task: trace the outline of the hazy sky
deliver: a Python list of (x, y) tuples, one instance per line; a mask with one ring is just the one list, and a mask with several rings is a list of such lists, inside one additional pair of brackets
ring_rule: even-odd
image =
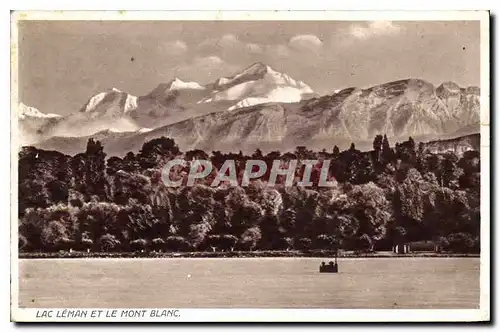
[(146, 94), (160, 83), (169, 81), (174, 77), (206, 84), (222, 76), (230, 76), (259, 60), (274, 68), (308, 84), (316, 92), (323, 94), (342, 88), (353, 86), (364, 87), (409, 77), (425, 79), (436, 85), (444, 81), (453, 81), (462, 86), (479, 85), (480, 73), (479, 22), (467, 21), (430, 22), (414, 21), (410, 22), (386, 21), (363, 22), (327, 21), (293, 22), (195, 21), (171, 22), (124, 21), (120, 22), (80, 21), (21, 21), (19, 27), (19, 93), (21, 101), (46, 113), (65, 114), (78, 111), (90, 97), (99, 92), (114, 87), (138, 96)]

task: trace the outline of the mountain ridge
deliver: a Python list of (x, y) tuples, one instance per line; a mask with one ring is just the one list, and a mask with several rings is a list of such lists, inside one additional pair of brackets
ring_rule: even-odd
[(97, 94), (90, 98), (80, 111), (47, 123), (37, 130), (42, 139), (32, 144), (47, 147), (53, 144), (56, 148), (63, 140), (77, 142), (94, 135), (113, 146), (109, 151), (119, 155), (128, 148), (135, 149), (151, 138), (166, 136), (174, 138), (182, 149), (227, 149), (231, 150), (252, 149), (260, 146), (277, 149), (288, 149), (298, 145), (307, 145), (320, 148), (329, 148), (336, 144), (341, 146), (353, 142), (367, 145), (376, 134), (384, 134), (395, 139), (405, 139), (410, 136), (429, 140), (479, 132), (479, 101), (480, 89), (476, 87), (461, 87), (453, 82), (444, 82), (436, 87), (431, 83), (419, 78), (402, 79), (365, 88), (353, 87), (337, 90), (333, 94), (318, 96), (305, 84), (262, 63), (256, 63), (231, 77), (223, 77), (203, 86), (195, 82), (185, 82), (176, 78), (166, 83), (161, 83), (147, 95), (137, 97), (113, 88)]
[[(313, 94), (312, 89), (304, 83), (293, 79), (287, 75), (275, 71), (269, 66), (259, 63), (253, 65), (229, 78), (222, 78), (203, 86), (196, 82), (185, 82), (177, 77), (166, 83), (160, 83), (148, 94), (141, 96), (135, 96), (115, 88), (108, 89), (94, 94), (82, 107), (79, 112), (73, 113), (63, 117), (56, 123), (50, 123), (38, 129), (35, 136), (40, 140), (49, 138), (53, 136), (87, 136), (109, 128), (125, 131), (131, 131), (146, 127), (159, 127), (177, 122), (199, 115), (217, 111), (232, 110), (242, 107), (271, 101), (290, 102), (295, 102), (301, 99), (303, 94), (308, 95)], [(72, 127), (77, 129), (72, 133)]]

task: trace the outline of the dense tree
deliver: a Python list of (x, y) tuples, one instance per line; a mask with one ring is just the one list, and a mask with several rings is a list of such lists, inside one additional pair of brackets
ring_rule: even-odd
[(375, 161), (378, 164), (380, 162), (382, 155), (383, 137), (382, 135), (376, 135), (373, 142), (374, 157)]
[(381, 152), (383, 143), (383, 136), (381, 135), (376, 135), (373, 142), (373, 148), (375, 152)]
[(166, 242), (165, 241), (163, 238), (154, 238), (152, 241), (151, 245), (153, 249), (153, 250), (160, 251), (164, 249), (165, 247)]
[(63, 222), (54, 220), (48, 223), (43, 229), (41, 233), (41, 244), (50, 251), (65, 249), (66, 245), (71, 242), (70, 237), (70, 233), (66, 227)]
[(184, 237), (178, 236), (170, 236), (166, 238), (165, 245), (166, 248), (173, 251), (183, 251), (188, 250), (189, 246), (189, 244), (185, 239)]
[(207, 235), (210, 231), (211, 227), (210, 223), (206, 222), (201, 223), (193, 224), (190, 226), (190, 230), (188, 236), (188, 241), (191, 247), (195, 250), (203, 243)]
[(408, 140), (396, 145), (396, 157), (402, 161), (403, 162), (411, 165), (415, 165), (416, 163), (417, 157), (416, 148), (414, 140), (413, 140), (411, 136)]
[(299, 239), (298, 240), (296, 246), (297, 249), (306, 250), (310, 249), (312, 245), (312, 242), (310, 238), (301, 238)]
[(130, 248), (134, 251), (142, 251), (146, 249), (148, 244), (147, 240), (143, 239), (137, 239), (130, 242)]
[(85, 153), (77, 154), (71, 161), (71, 170), (74, 177), (74, 189), (80, 192), (84, 195), (85, 201), (89, 201), (92, 195), (97, 196), (99, 200), (106, 201), (106, 188), (107, 184), (106, 177), (106, 164), (105, 159), (106, 155), (103, 151), (103, 147), (100, 141), (94, 141), (93, 139), (89, 139)]
[(140, 204), (133, 202), (134, 203), (121, 207), (117, 216), (117, 223), (108, 227), (107, 230), (114, 226), (117, 234), (121, 230), (122, 239), (126, 241), (129, 239), (135, 239), (142, 238), (151, 240), (159, 235), (158, 226), (159, 221), (153, 213), (151, 206)]
[(114, 235), (110, 234), (105, 234), (101, 236), (99, 240), (100, 250), (107, 252), (115, 251), (119, 248), (121, 244), (120, 242)]
[[(209, 155), (201, 150), (181, 152), (173, 140), (164, 137), (145, 142), (138, 154), (129, 152), (123, 158), (106, 156), (99, 141), (89, 140), (85, 152), (72, 156), (25, 146), (19, 153), (19, 247), (21, 251), (53, 251), (70, 249), (100, 251), (166, 250), (175, 251), (198, 250), (250, 250), (329, 249), (376, 250), (407, 241), (438, 239), (445, 250), (477, 252), (479, 247), (480, 219), (480, 156), (478, 151), (434, 153), (411, 138), (391, 149), (386, 135), (378, 135), (373, 139), (373, 151), (362, 152), (353, 145), (342, 152), (336, 145), (331, 153), (325, 150), (317, 152), (300, 145), (293, 152), (272, 151), (266, 154), (257, 149), (253, 154), (213, 152)], [(245, 187), (222, 184), (216, 188), (210, 185), (217, 171), (193, 186), (167, 187), (162, 180), (161, 167), (171, 158), (198, 159), (210, 159), (217, 169), (227, 160), (234, 160), (239, 181), (247, 159), (260, 159), (269, 167), (266, 173)], [(280, 160), (284, 163), (296, 159), (321, 160), (311, 169), (313, 187), (286, 186), (280, 182), (272, 187), (267, 184), (273, 161)], [(335, 186), (326, 188), (317, 186), (323, 160), (331, 161), (327, 179), (335, 178)], [(175, 176), (182, 177), (190, 168), (180, 166), (174, 170)], [(301, 179), (305, 168), (300, 166), (295, 173), (294, 185)]]
[(459, 189), (459, 179), (464, 173), (463, 169), (459, 168), (457, 164), (458, 162), (458, 157), (454, 154), (449, 153), (444, 156), (442, 163), (443, 179), (443, 185), (450, 188), (455, 189)]
[(468, 252), (473, 251), (477, 241), (471, 234), (467, 233), (455, 233), (447, 236), (446, 241), (447, 239), (447, 248), (455, 252)]
[(137, 157), (140, 165), (143, 169), (153, 168), (161, 166), (168, 160), (174, 157), (179, 154), (180, 150), (173, 140), (169, 138), (162, 137), (160, 138), (154, 139), (145, 143), (144, 144)]
[(382, 150), (381, 155), (382, 159), (382, 163), (385, 165), (394, 161), (394, 152), (392, 148), (390, 146), (388, 139), (386, 135), (383, 136), (382, 146)]
[(340, 153), (340, 151), (337, 145), (335, 145), (333, 149), (333, 156), (334, 158), (338, 157), (338, 156)]
[(85, 250), (89, 250), (93, 248), (94, 246), (94, 242), (88, 232), (85, 232), (82, 234), (80, 248)]
[(26, 238), (26, 237), (21, 234), (19, 235), (18, 248), (20, 252), (22, 252), (29, 248), (29, 244), (27, 239)]
[(348, 197), (350, 204), (349, 210), (351, 215), (359, 221), (359, 228), (357, 233), (363, 236), (369, 236), (371, 243), (381, 240), (386, 234), (386, 228), (392, 216), (392, 208), (390, 203), (385, 197), (383, 189), (378, 187), (373, 183), (372, 182), (362, 185), (354, 186), (351, 192), (349, 192)]
[(221, 235), (210, 235), (208, 238), (208, 245), (211, 247), (217, 248), (217, 249), (225, 251), (232, 251), (238, 241), (238, 238), (233, 235), (229, 234), (223, 234)]
[(334, 236), (325, 234), (321, 234), (316, 237), (314, 242), (313, 244), (316, 249), (336, 250), (339, 248), (340, 244), (338, 240)]
[(248, 229), (240, 236), (239, 242), (241, 249), (246, 250), (252, 250), (254, 249), (261, 238), (261, 232), (259, 228), (257, 227), (253, 227)]
[[(101, 202), (90, 202), (84, 204), (78, 211), (77, 218), (79, 227), (78, 230), (77, 240), (80, 241), (85, 231), (94, 244), (99, 245), (101, 237), (106, 234), (112, 233), (117, 235), (127, 231), (117, 223), (119, 217), (119, 213), (121, 209), (119, 205), (113, 203)], [(124, 240), (128, 240), (128, 238), (120, 237)]]

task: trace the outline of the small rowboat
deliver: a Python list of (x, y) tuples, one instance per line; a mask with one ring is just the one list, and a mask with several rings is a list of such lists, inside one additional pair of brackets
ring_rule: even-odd
[(319, 268), (319, 272), (322, 273), (338, 273), (337, 252), (335, 256), (335, 262), (331, 261), (327, 264), (324, 262), (322, 262)]
[(332, 264), (324, 264), (324, 262), (320, 265), (319, 272), (322, 273), (338, 273), (338, 264), (334, 264), (333, 262), (329, 262)]

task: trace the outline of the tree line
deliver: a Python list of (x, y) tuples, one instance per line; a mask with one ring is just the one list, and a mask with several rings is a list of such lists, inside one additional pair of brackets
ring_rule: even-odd
[[(480, 160), (478, 151), (468, 151), (460, 155), (453, 153), (436, 154), (426, 150), (422, 143), (417, 146), (412, 138), (391, 147), (386, 136), (377, 135), (373, 142), (373, 150), (365, 152), (356, 149), (355, 144), (342, 152), (336, 145), (331, 150), (313, 151), (301, 146), (288, 153), (277, 151), (267, 153), (257, 150), (251, 155), (194, 150), (182, 152), (173, 139), (162, 137), (146, 142), (138, 153), (129, 152), (123, 157), (107, 157), (100, 142), (89, 139), (85, 152), (72, 156), (25, 146), (19, 153), (19, 246), (21, 252), (48, 252), (68, 249), (102, 251), (167, 250), (171, 251), (325, 249), (368, 250), (389, 250), (396, 244), (410, 241), (431, 240), (439, 242), (443, 248), (458, 252), (478, 252), (480, 223)], [(288, 187), (281, 184), (267, 186), (265, 175), (246, 187), (228, 186), (210, 187), (213, 176), (198, 181), (194, 186), (166, 187), (162, 181), (162, 165), (174, 158), (210, 160), (217, 169), (228, 159), (235, 160), (239, 173), (248, 159), (261, 159), (270, 167), (274, 160), (331, 160), (328, 177), (337, 181), (334, 187)], [(303, 170), (298, 168), (296, 174), (299, 179)], [(318, 178), (313, 169), (312, 178)], [(187, 166), (181, 172), (188, 172)]]

